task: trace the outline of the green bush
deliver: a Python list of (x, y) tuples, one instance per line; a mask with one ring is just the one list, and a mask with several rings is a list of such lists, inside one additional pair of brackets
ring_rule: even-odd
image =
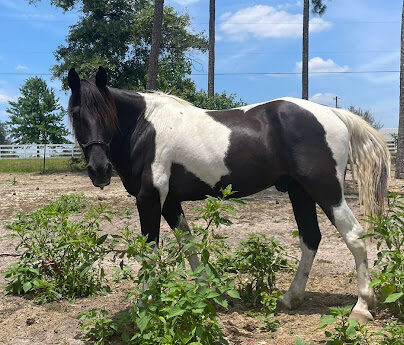
[(272, 237), (269, 238), (263, 234), (250, 234), (247, 240), (241, 242), (234, 252), (228, 256), (224, 256), (220, 260), (226, 271), (237, 273), (238, 277), (240, 294), (243, 300), (251, 302), (255, 305), (259, 305), (264, 292), (271, 295), (274, 290), (276, 282), (276, 274), (281, 271), (290, 269), (290, 264), (284, 256), (284, 248)]
[[(372, 344), (385, 345), (402, 345), (404, 337), (404, 327), (396, 321), (393, 321), (384, 326), (380, 331), (374, 332), (369, 331), (366, 324), (361, 325), (355, 320), (348, 317), (352, 309), (352, 306), (347, 306), (345, 307), (330, 307), (330, 315), (323, 315), (320, 320), (320, 325), (317, 329), (323, 329), (328, 328), (325, 332), (326, 340), (325, 345), (343, 345), (347, 344), (360, 345), (368, 345)], [(294, 345), (309, 345), (304, 340), (299, 337), (297, 337)], [(335, 327), (333, 329), (329, 329), (331, 325)]]
[(80, 157), (71, 157), (69, 160), (69, 169), (72, 171), (81, 171), (86, 169), (86, 162), (83, 154), (81, 154)]
[(389, 305), (399, 318), (404, 319), (404, 202), (404, 197), (394, 193), (390, 193), (389, 200), (389, 206), (386, 212), (379, 216), (369, 217), (370, 226), (368, 232), (364, 237), (369, 237), (376, 240), (378, 250), (377, 259), (374, 264), (375, 269), (371, 283), (371, 286), (375, 287), (381, 296), (383, 302)]
[(107, 235), (101, 235), (100, 223), (102, 219), (110, 220), (109, 213), (104, 206), (91, 207), (85, 216), (85, 220), (75, 221), (69, 219), (69, 215), (82, 209), (85, 204), (84, 196), (79, 193), (61, 197), (53, 203), (29, 214), (21, 213), (17, 214), (17, 220), (8, 226), (13, 232), (8, 236), (20, 240), (15, 250), (24, 250), (18, 262), (11, 265), (5, 273), (6, 282), (5, 293), (21, 294), (32, 293), (38, 303), (42, 303), (64, 298), (70, 299), (106, 292), (105, 277), (102, 262), (111, 249), (106, 243)]
[[(183, 240), (183, 234), (176, 230), (176, 238), (166, 238), (158, 248), (141, 236), (135, 237), (133, 232), (128, 228), (120, 235), (114, 235), (115, 245), (119, 244), (125, 248), (120, 254), (120, 258), (135, 259), (141, 266), (135, 281), (137, 287), (131, 294), (136, 300), (128, 312), (115, 321), (115, 327), (111, 328), (107, 319), (108, 330), (115, 329), (124, 341), (131, 344), (154, 345), (186, 345), (212, 345), (227, 344), (217, 317), (217, 307), (228, 308), (228, 298), (239, 298), (239, 294), (234, 288), (234, 281), (227, 275), (220, 271), (211, 254), (220, 250), (223, 245), (223, 237), (217, 236), (215, 230), (222, 224), (229, 225), (230, 221), (221, 214), (234, 211), (225, 198), (232, 194), (230, 187), (223, 191), (223, 198), (208, 198), (200, 216), (206, 222), (206, 226), (196, 227), (196, 235)], [(96, 328), (104, 328), (105, 323), (100, 323), (98, 314), (83, 314), (81, 321), (84, 338), (98, 341), (102, 339), (93, 337), (97, 333)], [(194, 253), (201, 254), (201, 264), (195, 272), (191, 271), (186, 263), (191, 247), (195, 248)]]
[(369, 344), (368, 339), (369, 337), (364, 325), (360, 325), (357, 320), (348, 317), (352, 309), (352, 306), (347, 306), (345, 307), (330, 307), (330, 315), (323, 315), (320, 320), (320, 325), (317, 329), (322, 329), (327, 327), (330, 325), (334, 325), (335, 327), (333, 331), (326, 330), (325, 333), (327, 340), (326, 345), (334, 345), (355, 344), (353, 345)]

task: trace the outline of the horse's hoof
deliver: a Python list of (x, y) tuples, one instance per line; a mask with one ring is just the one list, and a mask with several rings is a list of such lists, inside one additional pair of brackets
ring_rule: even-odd
[(350, 315), (349, 318), (355, 319), (357, 321), (361, 324), (364, 324), (368, 322), (373, 320), (373, 317), (371, 313), (367, 310), (363, 310), (359, 311), (357, 310), (353, 310)]

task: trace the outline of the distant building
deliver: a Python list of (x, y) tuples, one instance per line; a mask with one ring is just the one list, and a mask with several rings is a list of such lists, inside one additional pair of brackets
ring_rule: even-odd
[(379, 132), (384, 138), (391, 153), (392, 152), (397, 152), (397, 147), (396, 140), (398, 133), (398, 128), (381, 128), (383, 129), (379, 129)]

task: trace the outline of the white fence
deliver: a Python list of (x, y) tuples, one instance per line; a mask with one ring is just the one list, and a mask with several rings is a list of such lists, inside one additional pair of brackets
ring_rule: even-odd
[(49, 144), (45, 145), (41, 144), (30, 144), (26, 145), (0, 145), (0, 159), (16, 159), (39, 158), (43, 158), (44, 154), (46, 158), (67, 157), (80, 157), (81, 153), (81, 148), (73, 144)]

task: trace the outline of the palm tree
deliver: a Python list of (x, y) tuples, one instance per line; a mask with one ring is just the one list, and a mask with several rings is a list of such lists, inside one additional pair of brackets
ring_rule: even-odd
[(213, 98), (214, 94), (214, 86), (215, 54), (215, 0), (210, 0), (209, 13), (209, 52), (208, 75), (208, 96)]
[(403, 179), (404, 177), (404, 1), (403, 4), (402, 14), (401, 37), (401, 51), (400, 74), (400, 97), (399, 116), (398, 139), (397, 151), (396, 162), (396, 170), (395, 177)]
[(156, 89), (156, 85), (158, 70), (158, 59), (160, 51), (161, 35), (162, 28), (163, 14), (164, 0), (155, 0), (154, 15), (154, 19), (152, 33), (152, 38), (148, 69), (147, 90)]
[[(303, 13), (303, 38), (302, 61), (302, 99), (308, 99), (309, 94), (308, 79), (308, 71), (309, 49), (309, 10), (310, 4), (309, 0), (304, 0)], [(313, 13), (321, 15), (325, 12), (326, 8), (326, 4), (323, 4), (323, 0), (312, 0), (313, 9), (312, 10)]]

